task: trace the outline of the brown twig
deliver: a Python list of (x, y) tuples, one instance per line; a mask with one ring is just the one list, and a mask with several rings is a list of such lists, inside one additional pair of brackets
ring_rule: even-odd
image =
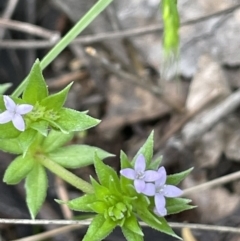
[[(2, 18), (5, 19), (10, 19), (15, 9), (18, 2), (18, 0), (9, 0), (5, 9), (2, 15)], [(3, 39), (5, 33), (5, 29), (0, 29), (0, 39)]]
[[(212, 91), (212, 92), (206, 100), (205, 100), (194, 110), (190, 112), (186, 112), (186, 113), (182, 118), (178, 118), (173, 125), (173, 127), (167, 132), (165, 134), (157, 145), (156, 147), (157, 149), (161, 148), (161, 146), (165, 144), (167, 140), (179, 131), (186, 123), (203, 110), (219, 96), (219, 93), (216, 91)], [(156, 156), (158, 155), (157, 153)]]
[(86, 48), (87, 55), (88, 54), (93, 58), (101, 63), (107, 70), (121, 78), (135, 85), (139, 86), (153, 94), (157, 97), (159, 98), (170, 107), (174, 110), (179, 113), (181, 113), (184, 111), (182, 106), (180, 106), (178, 102), (171, 99), (164, 95), (158, 86), (154, 86), (150, 84), (149, 85), (150, 81), (143, 79), (141, 79), (141, 77), (128, 73), (117, 67), (111, 63), (105, 58), (99, 54), (97, 52), (94, 48), (90, 47)]
[(66, 86), (67, 85), (73, 81), (78, 80), (80, 80), (86, 78), (88, 75), (89, 74), (85, 71), (78, 70), (78, 71), (71, 72), (66, 74), (64, 74), (60, 76), (50, 79), (47, 80), (48, 88), (51, 89), (59, 89)]
[[(60, 36), (58, 32), (54, 32), (38, 26), (28, 23), (24, 23), (19, 21), (4, 19), (0, 19), (0, 27), (2, 28), (6, 28), (23, 32), (37, 36), (47, 39), (48, 39), (55, 42), (56, 41), (60, 38)], [(27, 42), (29, 41), (25, 41), (25, 43)]]
[[(60, 200), (63, 200), (68, 201), (69, 199), (65, 184), (62, 179), (61, 179), (58, 177), (56, 177), (55, 180), (56, 185), (56, 189), (57, 195)], [(69, 209), (67, 205), (60, 205), (60, 207), (62, 211), (63, 215), (65, 219), (71, 219), (73, 218), (73, 214), (72, 210)]]
[(217, 105), (202, 116), (201, 120), (199, 120), (195, 122), (188, 123), (184, 128), (182, 132), (185, 144), (187, 145), (192, 143), (196, 141), (195, 140), (199, 138), (223, 118), (226, 117), (237, 108), (239, 107), (240, 103), (240, 89), (239, 89), (233, 93), (224, 100)]
[[(61, 225), (83, 225), (87, 226), (91, 223), (91, 219), (87, 220), (78, 221), (76, 220), (39, 220), (19, 219), (0, 219), (0, 223), (5, 224), (11, 224), (32, 225), (46, 225), (50, 224)], [(238, 228), (225, 226), (209, 225), (200, 224), (184, 223), (169, 222), (168, 224), (173, 228), (181, 228), (188, 227), (192, 229), (202, 230), (206, 230), (222, 232), (236, 233), (240, 233), (240, 229)], [(147, 226), (145, 223), (141, 222), (140, 223), (141, 226)]]
[[(156, 24), (154, 25), (149, 25), (145, 27), (130, 29), (122, 31), (104, 33), (76, 38), (73, 42), (74, 43), (89, 44), (99, 42), (106, 40), (110, 40), (129, 37), (137, 37), (137, 36), (149, 34), (157, 32), (163, 32), (163, 24)], [(36, 41), (0, 41), (0, 47), (5, 48), (27, 49), (36, 48), (49, 48), (53, 46), (57, 43), (58, 39), (54, 39), (51, 41), (42, 40)], [(219, 11), (209, 15), (186, 21), (181, 23), (181, 26), (186, 26), (191, 25), (208, 20), (208, 19), (220, 16), (221, 15), (230, 13), (236, 10), (240, 7), (240, 3), (236, 5), (224, 10)]]
[(199, 192), (204, 190), (209, 189), (216, 186), (220, 186), (220, 185), (228, 183), (235, 180), (240, 179), (240, 171), (233, 173), (226, 175), (222, 177), (207, 182), (190, 188), (188, 188), (184, 190), (182, 195), (184, 196), (194, 192)]

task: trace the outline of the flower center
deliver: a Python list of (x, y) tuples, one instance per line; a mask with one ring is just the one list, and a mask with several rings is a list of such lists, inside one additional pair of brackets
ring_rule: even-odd
[(145, 178), (145, 172), (142, 172), (140, 171), (136, 173), (136, 179), (140, 179), (141, 180)]
[(164, 192), (165, 187), (166, 189), (166, 185), (161, 185), (163, 186), (156, 187), (156, 193), (163, 194)]

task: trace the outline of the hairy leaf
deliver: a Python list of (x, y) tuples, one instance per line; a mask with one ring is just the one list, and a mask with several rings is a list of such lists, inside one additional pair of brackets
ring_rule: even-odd
[(77, 168), (93, 164), (95, 152), (99, 157), (101, 159), (102, 159), (113, 156), (113, 155), (99, 148), (86, 145), (70, 145), (72, 146), (68, 146), (56, 149), (55, 151), (48, 153), (49, 158), (51, 159), (62, 166), (66, 168)]
[(187, 170), (176, 174), (170, 175), (167, 176), (167, 180), (166, 183), (169, 184), (174, 185), (178, 185), (182, 180), (186, 178), (186, 176), (194, 169), (192, 168), (191, 168)]
[(29, 173), (27, 176), (26, 181), (25, 188), (26, 186), (27, 201), (27, 205), (29, 209), (32, 218), (33, 220), (36, 216), (46, 198), (48, 181), (45, 169), (40, 164), (36, 163), (35, 164), (33, 168)]
[(31, 156), (27, 156), (23, 157), (24, 156), (19, 156), (11, 162), (11, 163), (6, 170), (4, 176), (3, 180), (5, 183), (13, 185), (18, 183), (28, 175), (28, 174), (32, 169), (34, 165), (34, 160)]
[(82, 131), (88, 129), (97, 125), (98, 123), (99, 125), (100, 120), (94, 118), (89, 116), (84, 113), (76, 111), (71, 109), (65, 108), (61, 108), (61, 109), (58, 114), (59, 114), (59, 118), (57, 120), (53, 120), (49, 119), (48, 120), (53, 126), (53, 127), (57, 128), (63, 132), (64, 133), (69, 133), (75, 131)]
[(66, 202), (59, 200), (54, 200), (56, 201), (60, 204), (65, 204), (71, 209), (76, 211), (91, 212), (92, 212), (92, 210), (89, 206), (89, 204), (94, 203), (92, 202), (96, 201), (96, 197), (95, 194), (87, 194), (81, 197), (77, 198), (76, 198)]
[(73, 132), (68, 134), (65, 134), (59, 131), (51, 130), (48, 135), (44, 140), (42, 144), (42, 147), (45, 153), (47, 153), (51, 152), (60, 147), (62, 147), (62, 146), (73, 138), (74, 134)]
[(37, 59), (32, 68), (27, 78), (28, 78), (28, 81), (25, 89), (23, 93), (23, 100), (25, 100), (28, 104), (32, 104), (33, 105), (42, 100), (48, 96), (48, 92), (44, 78), (42, 74), (42, 71), (40, 65), (40, 61)]
[(154, 141), (153, 139), (154, 135), (154, 131), (152, 131), (149, 136), (145, 143), (143, 145), (139, 150), (136, 155), (135, 155), (133, 159), (133, 162), (134, 164), (139, 154), (143, 154), (145, 158), (146, 162), (146, 167), (148, 167), (151, 161), (153, 154), (153, 145)]
[(104, 216), (99, 214), (93, 219), (87, 231), (87, 232), (82, 241), (100, 241), (102, 240), (110, 234), (116, 226), (116, 225), (113, 221), (109, 220), (107, 220), (103, 217)]
[(44, 106), (47, 109), (52, 109), (56, 111), (60, 110), (64, 104), (67, 98), (68, 93), (73, 83), (73, 82), (71, 83), (61, 91), (55, 94), (49, 96), (44, 99), (40, 102), (40, 105)]

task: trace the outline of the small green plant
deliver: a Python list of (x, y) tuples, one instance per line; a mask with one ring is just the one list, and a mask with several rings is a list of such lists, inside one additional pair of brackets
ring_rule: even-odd
[[(34, 64), (28, 76), (11, 96), (0, 95), (0, 149), (17, 155), (5, 172), (3, 181), (10, 185), (14, 185), (25, 179), (26, 200), (32, 220), (36, 217), (46, 197), (48, 182), (46, 170), (50, 171), (83, 192), (83, 196), (66, 202), (62, 200), (55, 200), (61, 204), (68, 205), (71, 210), (94, 213), (94, 217), (83, 240), (100, 241), (110, 234), (116, 226), (120, 226), (126, 239), (137, 241), (143, 240), (144, 234), (139, 223), (139, 219), (155, 229), (178, 238), (166, 221), (165, 216), (193, 208), (189, 203), (191, 200), (179, 197), (183, 191), (175, 186), (186, 177), (192, 169), (176, 174), (167, 176), (165, 168), (161, 165), (161, 158), (152, 162), (154, 141), (152, 132), (149, 137), (133, 159), (129, 160), (125, 153), (121, 151), (121, 168), (120, 175), (109, 166), (103, 163), (103, 159), (113, 155), (97, 147), (85, 145), (64, 145), (73, 139), (75, 132), (87, 130), (97, 125), (101, 121), (90, 116), (86, 113), (64, 107), (72, 83), (56, 94), (49, 95), (46, 83), (42, 74), (42, 70), (112, 1), (100, 0), (53, 49), (41, 62), (37, 60)], [(97, 180), (91, 177), (91, 184), (71, 173), (68, 169), (80, 168), (94, 163), (97, 176)], [(174, 30), (166, 31), (164, 46), (168, 50), (176, 46), (177, 40)], [(167, 10), (167, 4), (173, 4), (168, 1), (163, 1), (164, 13), (164, 20), (168, 30), (173, 23), (176, 25), (172, 12)], [(9, 86), (2, 86), (2, 92)], [(171, 43), (173, 37), (175, 42)]]

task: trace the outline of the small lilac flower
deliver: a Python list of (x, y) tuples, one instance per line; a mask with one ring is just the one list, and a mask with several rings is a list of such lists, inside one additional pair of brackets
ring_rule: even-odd
[(120, 171), (120, 174), (129, 179), (134, 180), (134, 186), (137, 192), (140, 193), (145, 189), (146, 183), (144, 182), (153, 182), (160, 178), (160, 174), (156, 171), (152, 170), (145, 170), (146, 168), (146, 162), (144, 157), (141, 153), (137, 158), (134, 167), (134, 169), (128, 168), (124, 169)]
[(6, 110), (2, 113), (0, 115), (0, 124), (4, 124), (8, 122), (12, 121), (14, 127), (20, 131), (24, 131), (25, 129), (25, 124), (22, 115), (29, 113), (33, 108), (33, 106), (28, 104), (19, 104), (21, 105), (15, 104), (15, 102), (9, 97), (4, 95), (3, 97)]
[(154, 199), (156, 207), (155, 207), (154, 211), (157, 215), (161, 216), (165, 216), (167, 213), (167, 211), (165, 207), (166, 206), (166, 202), (165, 197), (169, 197), (171, 198), (180, 196), (182, 194), (182, 190), (175, 186), (165, 184), (167, 178), (166, 171), (164, 167), (160, 167), (158, 170), (160, 177), (159, 179), (155, 181), (155, 185), (151, 183), (148, 183), (143, 191), (144, 194), (148, 196), (154, 196)]

